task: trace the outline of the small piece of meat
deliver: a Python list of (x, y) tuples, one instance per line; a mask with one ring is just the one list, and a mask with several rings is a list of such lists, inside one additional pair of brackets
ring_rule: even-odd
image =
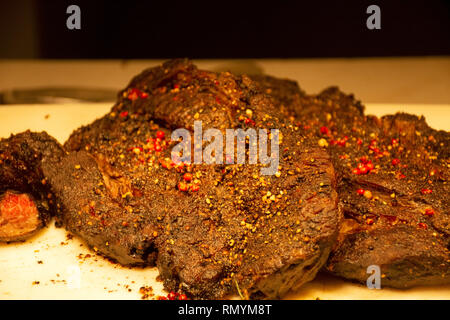
[(39, 212), (33, 200), (26, 194), (18, 194), (8, 191), (0, 198), (0, 241), (7, 241), (24, 239), (37, 230), (42, 227), (42, 220), (40, 219)]
[(31, 236), (48, 223), (52, 215), (57, 214), (57, 206), (53, 195), (50, 191), (44, 172), (44, 167), (54, 165), (64, 155), (64, 151), (57, 141), (45, 133), (33, 133), (28, 131), (20, 134), (12, 135), (9, 139), (0, 139), (0, 238), (1, 242), (20, 241)]
[[(327, 270), (339, 276), (365, 283), (368, 277), (367, 266), (379, 265), (382, 275), (381, 285), (402, 288), (419, 285), (428, 285), (450, 283), (450, 201), (449, 195), (450, 159), (450, 133), (431, 129), (422, 117), (401, 113), (380, 118), (364, 115), (364, 106), (351, 95), (346, 95), (333, 86), (316, 95), (305, 95), (298, 89), (292, 98), (282, 98), (293, 103), (285, 105), (288, 117), (313, 141), (328, 151), (337, 172), (339, 201), (344, 211), (345, 218), (336, 244), (326, 265)], [(265, 80), (259, 82), (262, 87), (272, 88), (278, 82)], [(279, 95), (274, 95), (275, 100), (280, 100)]]
[(327, 269), (333, 273), (345, 278), (365, 283), (368, 277), (367, 268), (372, 265), (379, 265), (381, 272), (381, 287), (386, 286), (398, 288), (427, 285), (439, 285), (449, 283), (450, 269), (448, 249), (444, 241), (437, 239), (442, 236), (431, 230), (418, 229), (414, 226), (401, 223), (391, 226), (375, 227), (357, 232), (343, 233), (343, 237), (339, 242), (327, 264)]
[[(121, 92), (111, 112), (92, 124), (75, 131), (65, 145), (70, 154), (48, 174), (54, 192), (60, 196), (64, 214), (61, 222), (73, 233), (80, 236), (99, 252), (126, 265), (157, 265), (167, 291), (184, 291), (191, 299), (222, 298), (227, 294), (240, 292), (247, 298), (277, 298), (311, 280), (324, 263), (336, 239), (341, 219), (335, 188), (335, 174), (327, 153), (307, 140), (284, 120), (278, 118), (278, 111), (270, 98), (259, 90), (249, 77), (199, 70), (188, 60), (175, 60), (158, 67), (146, 70), (132, 80), (129, 86)], [(171, 162), (171, 150), (178, 141), (170, 141), (171, 131), (178, 128), (192, 130), (195, 120), (202, 121), (203, 130), (215, 128), (223, 133), (227, 129), (279, 129), (282, 134), (278, 175), (261, 176), (261, 164), (189, 164)]]

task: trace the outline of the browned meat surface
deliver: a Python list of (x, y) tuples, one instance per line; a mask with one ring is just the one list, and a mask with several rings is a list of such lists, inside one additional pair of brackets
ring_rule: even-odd
[[(59, 223), (83, 239), (96, 251), (125, 265), (158, 267), (166, 289), (185, 293), (192, 298), (220, 298), (235, 292), (247, 298), (277, 298), (313, 279), (320, 268), (351, 280), (366, 282), (368, 266), (379, 265), (382, 273), (382, 286), (402, 287), (450, 283), (450, 225), (449, 204), (450, 136), (448, 132), (432, 130), (421, 117), (401, 113), (380, 118), (364, 115), (364, 107), (351, 95), (345, 95), (336, 88), (330, 88), (317, 95), (306, 95), (293, 81), (264, 76), (243, 76), (199, 70), (187, 60), (174, 60), (141, 73), (119, 94), (117, 102), (108, 114), (91, 124), (75, 131), (65, 145), (67, 153), (48, 134), (26, 132), (0, 141), (0, 241), (24, 240), (44, 226), (52, 215), (56, 215)], [(224, 164), (189, 164), (171, 159), (171, 151), (178, 142), (169, 139), (173, 130), (179, 127), (194, 131), (194, 121), (202, 121), (203, 131), (214, 128), (225, 135), (227, 129), (280, 129), (279, 163), (276, 175), (261, 175), (262, 163)], [(201, 147), (209, 146), (209, 141), (203, 140)]]
[(275, 100), (293, 102), (286, 105), (287, 113), (311, 140), (329, 151), (338, 176), (338, 193), (345, 217), (338, 241), (325, 268), (333, 273), (346, 278), (363, 282), (368, 278), (367, 267), (371, 265), (379, 265), (382, 273), (382, 285), (402, 288), (417, 285), (450, 283), (450, 238), (450, 203), (448, 182), (450, 169), (450, 133), (429, 128), (424, 118), (406, 114), (397, 114), (380, 118), (364, 115), (364, 107), (350, 95), (345, 95), (336, 88), (330, 88), (317, 95), (305, 96), (300, 90), (292, 91), (292, 84), (286, 90), (283, 83), (268, 79), (259, 82), (262, 87), (278, 93), (274, 95)]
[[(71, 154), (48, 174), (54, 192), (60, 196), (64, 214), (59, 218), (69, 230), (85, 239), (95, 250), (126, 265), (157, 265), (167, 290), (181, 290), (193, 298), (219, 298), (238, 291), (244, 296), (252, 298), (276, 298), (312, 279), (325, 262), (336, 238), (341, 216), (337, 206), (334, 171), (326, 151), (305, 139), (286, 121), (278, 118), (278, 112), (271, 99), (259, 91), (248, 77), (199, 70), (188, 61), (178, 60), (145, 71), (133, 79), (128, 87), (120, 93), (118, 101), (109, 113), (92, 124), (75, 131), (65, 146)], [(194, 119), (203, 121), (203, 130), (214, 128), (221, 130), (239, 128), (278, 128), (282, 134), (278, 174), (271, 176), (260, 175), (261, 164), (237, 164), (217, 165), (172, 163), (169, 153), (176, 142), (170, 142), (170, 130), (181, 127), (193, 130)]]
[(14, 135), (7, 139), (0, 139), (0, 241), (5, 242), (23, 240), (31, 236), (48, 223), (51, 216), (56, 213), (56, 205), (45, 178), (44, 169), (47, 165), (51, 166), (63, 156), (63, 151), (58, 142), (45, 133), (37, 133), (25, 132), (21, 134)]

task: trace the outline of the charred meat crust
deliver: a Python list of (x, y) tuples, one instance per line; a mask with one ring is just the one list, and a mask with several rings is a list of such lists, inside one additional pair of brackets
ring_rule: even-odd
[[(98, 251), (124, 264), (157, 264), (167, 290), (182, 290), (193, 298), (220, 298), (239, 289), (244, 296), (254, 298), (273, 298), (278, 297), (312, 279), (325, 261), (337, 236), (341, 215), (337, 205), (335, 173), (327, 153), (319, 147), (312, 145), (285, 120), (278, 118), (278, 111), (272, 100), (248, 77), (199, 70), (187, 60), (175, 60), (143, 72), (132, 80), (129, 86), (120, 93), (117, 102), (109, 114), (93, 123), (74, 132), (65, 146), (72, 154), (55, 169), (50, 176), (55, 192), (62, 195), (62, 204), (65, 209), (63, 223), (68, 229), (82, 237)], [(192, 131), (194, 120), (201, 120), (204, 128), (217, 128), (221, 130), (237, 128), (279, 128), (283, 137), (280, 149), (280, 167), (278, 176), (260, 176), (260, 165), (178, 165), (171, 162), (169, 153), (175, 143), (169, 141), (170, 130), (182, 127)], [(63, 186), (64, 177), (70, 177), (71, 190)], [(191, 178), (185, 179), (187, 172)]]

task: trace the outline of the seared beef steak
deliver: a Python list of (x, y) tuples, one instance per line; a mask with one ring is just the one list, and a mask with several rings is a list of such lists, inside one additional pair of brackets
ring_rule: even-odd
[(367, 267), (371, 265), (379, 265), (382, 273), (382, 285), (397, 287), (406, 287), (418, 285), (450, 283), (449, 233), (450, 229), (450, 201), (448, 196), (450, 189), (448, 184), (450, 160), (450, 136), (448, 132), (434, 130), (428, 127), (423, 118), (405, 114), (399, 114), (378, 118), (364, 115), (364, 107), (350, 95), (345, 95), (336, 88), (330, 88), (315, 96), (304, 95), (300, 90), (292, 91), (292, 84), (287, 91), (276, 87), (284, 86), (283, 81), (265, 80), (259, 82), (263, 89), (275, 92), (274, 99), (280, 102), (291, 101), (286, 106), (287, 113), (311, 138), (330, 152), (338, 177), (338, 191), (340, 202), (344, 209), (345, 218), (338, 241), (327, 264), (327, 270), (343, 277), (363, 282), (368, 278)]
[(17, 135), (12, 135), (9, 139), (0, 139), (0, 241), (5, 242), (23, 240), (29, 237), (41, 228), (46, 225), (52, 215), (56, 213), (57, 207), (45, 178), (44, 167), (54, 165), (64, 154), (62, 148), (56, 140), (52, 138), (46, 133), (32, 133), (28, 131)]
[[(278, 117), (278, 113), (270, 98), (260, 92), (248, 77), (237, 77), (225, 72), (220, 74), (199, 70), (187, 60), (176, 60), (146, 71), (134, 78), (128, 87), (120, 93), (118, 101), (109, 114), (90, 125), (77, 130), (65, 145), (73, 153), (49, 174), (55, 193), (60, 194), (65, 213), (61, 218), (67, 228), (85, 239), (94, 249), (124, 264), (157, 264), (168, 290), (182, 290), (194, 298), (219, 298), (238, 289), (242, 295), (252, 298), (276, 298), (312, 279), (326, 260), (337, 235), (341, 216), (338, 209), (333, 167), (325, 150), (308, 142), (293, 126)], [(235, 128), (280, 129), (281, 134), (279, 173), (272, 176), (261, 176), (261, 164), (220, 165), (172, 163), (169, 152), (176, 143), (169, 140), (170, 130), (181, 127), (192, 130), (195, 120), (202, 121), (203, 129), (216, 128), (222, 131)]]
[[(375, 168), (367, 174), (356, 175), (348, 169), (341, 168), (343, 182), (341, 194), (347, 218), (358, 222), (358, 227), (350, 223), (343, 224), (345, 238), (340, 237), (333, 254), (328, 263), (327, 268), (337, 274), (348, 278), (363, 281), (367, 276), (360, 272), (369, 265), (380, 265), (383, 285), (402, 288), (408, 286), (450, 283), (450, 210), (450, 203), (448, 195), (450, 188), (448, 184), (450, 135), (446, 132), (433, 130), (427, 126), (423, 118), (404, 114), (398, 114), (394, 116), (387, 116), (375, 121), (376, 125), (370, 126), (372, 133), (376, 131), (376, 136), (363, 145), (373, 153), (362, 152), (354, 153), (355, 159), (365, 156), (373, 161)], [(348, 264), (358, 266), (359, 272), (351, 271)], [(367, 160), (359, 158), (360, 163)]]

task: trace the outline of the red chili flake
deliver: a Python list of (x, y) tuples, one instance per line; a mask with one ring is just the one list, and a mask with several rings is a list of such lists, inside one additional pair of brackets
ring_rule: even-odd
[(161, 145), (157, 144), (156, 143), (154, 149), (155, 147), (155, 151), (160, 152), (162, 149)]
[(377, 146), (376, 148), (377, 144), (377, 142), (374, 138), (373, 141), (372, 139), (369, 146), (369, 150), (373, 151), (373, 152), (378, 154), (379, 152), (380, 154), (380, 150)]
[(167, 297), (162, 296), (158, 296), (157, 299), (158, 300), (168, 300)]
[(359, 137), (357, 140), (357, 144), (360, 145), (362, 145), (363, 142), (362, 141)]
[(180, 294), (178, 298), (178, 300), (187, 300), (187, 296), (184, 294)]
[(348, 140), (348, 136), (344, 136), (344, 138), (340, 139), (339, 139), (334, 143), (340, 146), (345, 147), (346, 143)]
[(200, 191), (199, 190), (200, 188), (198, 184), (193, 184), (191, 187), (191, 191), (194, 192)]
[(255, 121), (251, 120), (253, 119), (247, 118), (246, 118), (244, 122), (246, 124), (248, 124), (255, 125)]
[(417, 224), (419, 225), (418, 226), (423, 229), (426, 230), (427, 230), (428, 227), (427, 224), (421, 222)]
[(221, 100), (217, 97), (215, 97), (215, 99), (216, 103), (221, 104)]
[(369, 172), (369, 171), (366, 165), (362, 163), (359, 163), (357, 167), (358, 171), (359, 169), (360, 174), (365, 174)]
[(148, 93), (144, 92), (141, 92), (140, 97), (140, 98), (144, 99), (148, 97), (149, 96)]
[(374, 147), (376, 146), (375, 145), (371, 145), (373, 144), (369, 145), (369, 150), (374, 151), (379, 148)]
[(369, 162), (368, 158), (366, 157), (368, 156), (364, 156), (360, 158), (360, 162), (361, 162), (365, 164)]
[(128, 116), (129, 112), (128, 114), (128, 111), (124, 111), (120, 113), (120, 117), (124, 118)]
[(431, 194), (432, 192), (432, 190), (431, 189), (427, 189), (423, 188), (425, 189), (421, 189), (421, 193), (424, 195), (427, 194)]
[(142, 92), (138, 89), (134, 88), (132, 89), (131, 89), (128, 95), (128, 99), (133, 101), (138, 99), (141, 93)]
[(374, 166), (372, 162), (370, 162), (366, 164), (366, 168), (367, 168), (369, 172), (373, 170), (374, 168)]
[(166, 134), (162, 131), (157, 131), (156, 136), (158, 138), (162, 140), (163, 138), (164, 140), (165, 135)]
[(396, 146), (394, 145), (398, 145), (399, 141), (397, 139), (393, 138), (391, 140), (391, 145)]
[(354, 168), (353, 170), (352, 168), (352, 173), (358, 175), (360, 175), (361, 174), (360, 169), (356, 168)]
[(175, 292), (171, 291), (167, 296), (168, 299), (171, 300), (176, 300), (177, 296), (177, 294)]
[(174, 84), (174, 89), (179, 89), (180, 87), (180, 85), (178, 84)]
[(188, 184), (184, 182), (179, 182), (178, 185), (178, 189), (181, 191), (187, 191), (188, 189)]
[(360, 189), (357, 190), (357, 194), (359, 195), (363, 195), (365, 191), (365, 190), (360, 188)]
[(429, 208), (425, 209), (425, 215), (429, 217), (432, 217), (435, 213), (433, 209)]
[(374, 223), (374, 219), (370, 218), (366, 219), (366, 224), (368, 225), (372, 225)]
[(325, 135), (329, 135), (330, 132), (329, 131), (328, 127), (324, 126), (323, 125), (320, 129), (320, 132)]
[(191, 173), (186, 173), (183, 175), (183, 179), (188, 182), (189, 182), (191, 181), (193, 176), (192, 175)]
[(402, 179), (406, 178), (406, 176), (400, 172), (397, 172), (396, 175), (397, 180), (398, 179)]
[(393, 164), (391, 165), (395, 165), (393, 166), (400, 164), (400, 159), (396, 158), (394, 158), (391, 163)]

